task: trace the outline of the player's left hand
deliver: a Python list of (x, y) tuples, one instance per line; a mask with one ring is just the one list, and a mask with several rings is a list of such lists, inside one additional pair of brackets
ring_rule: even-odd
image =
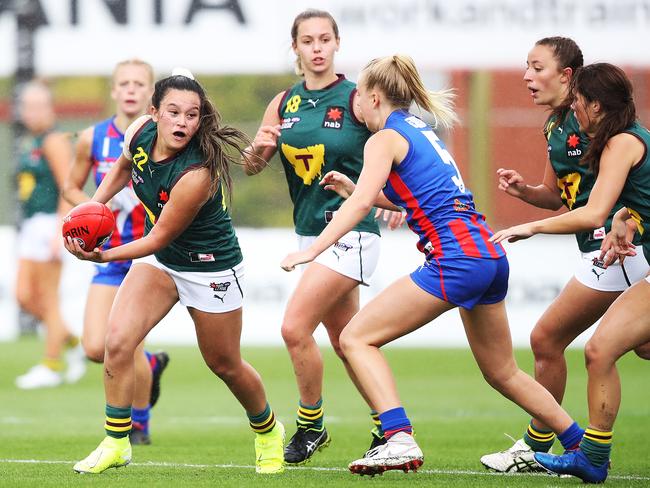
[(77, 258), (81, 260), (85, 260), (94, 262), (99, 263), (103, 263), (102, 253), (99, 248), (95, 248), (92, 252), (88, 252), (81, 248), (77, 240), (67, 235), (64, 239), (64, 245), (67, 250)]
[(526, 239), (534, 235), (534, 233), (530, 225), (531, 224), (523, 224), (511, 227), (497, 232), (491, 237), (490, 236), (489, 242), (498, 243), (502, 242), (503, 240), (507, 240), (509, 242), (515, 242), (521, 240)]
[(282, 261), (280, 265), (282, 269), (288, 272), (293, 271), (297, 265), (302, 264), (308, 263), (314, 260), (315, 256), (308, 250), (289, 253)]

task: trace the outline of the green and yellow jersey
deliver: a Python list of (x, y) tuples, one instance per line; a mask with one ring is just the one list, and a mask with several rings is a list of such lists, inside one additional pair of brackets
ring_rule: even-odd
[(620, 201), (628, 210), (633, 219), (637, 225), (639, 240), (643, 247), (643, 251), (647, 261), (650, 263), (650, 155), (648, 154), (650, 147), (650, 131), (637, 121), (629, 128), (623, 132), (631, 134), (640, 140), (645, 147), (644, 156), (630, 171), (621, 195)]
[[(320, 178), (333, 169), (340, 172), (357, 182), (363, 163), (363, 150), (370, 133), (362, 122), (356, 119), (352, 108), (356, 87), (342, 75), (338, 75), (337, 81), (320, 90), (307, 90), (303, 81), (286, 91), (279, 105), (279, 114), (281, 121), (281, 135), (278, 140), (279, 153), (284, 169), (294, 209), (293, 215), (296, 233), (305, 236), (318, 236), (344, 200), (334, 192), (323, 189), (319, 184)], [(372, 212), (356, 226), (355, 230), (380, 234)]]
[(43, 143), (48, 134), (36, 135), (27, 135), (20, 141), (16, 179), (18, 188), (18, 197), (22, 218), (29, 218), (38, 213), (56, 214), (59, 196), (59, 189), (49, 164), (43, 154)]
[[(545, 126), (545, 132), (548, 144), (548, 156), (557, 178), (557, 184), (563, 203), (569, 210), (584, 207), (587, 203), (596, 178), (589, 166), (580, 162), (586, 151), (589, 141), (588, 137), (580, 131), (578, 123), (573, 111), (569, 110), (560, 124), (554, 116), (548, 119)], [(611, 223), (614, 213), (624, 205), (619, 200), (607, 219), (603, 228), (575, 233), (580, 252), (587, 253), (600, 249), (601, 242), (605, 235), (611, 228)]]
[[(214, 272), (229, 269), (242, 262), (242, 254), (227, 209), (225, 196), (221, 183), (215, 195), (204, 204), (188, 227), (165, 248), (155, 253), (156, 258), (163, 264), (177, 271)], [(204, 159), (196, 137), (180, 152), (173, 157), (162, 161), (153, 161), (151, 157), (158, 125), (150, 119), (135, 134), (129, 146), (132, 157), (132, 175), (133, 189), (145, 208), (145, 236), (151, 231), (178, 181), (185, 173), (202, 165)]]

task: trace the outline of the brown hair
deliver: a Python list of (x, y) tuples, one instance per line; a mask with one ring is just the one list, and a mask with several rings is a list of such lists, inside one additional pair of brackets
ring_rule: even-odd
[(571, 82), (571, 91), (573, 95), (580, 94), (587, 103), (595, 102), (599, 103), (602, 117), (597, 126), (596, 132), (581, 160), (581, 164), (589, 164), (590, 169), (597, 175), (599, 169), (600, 157), (608, 142), (615, 135), (623, 132), (636, 121), (636, 110), (633, 98), (633, 88), (629, 79), (623, 70), (616, 66), (608, 63), (595, 63), (581, 68)]
[[(339, 41), (339, 31), (337, 23), (331, 14), (326, 11), (314, 9), (307, 9), (296, 16), (291, 28), (292, 45), (296, 46), (299, 26), (303, 21), (314, 18), (323, 18), (330, 21), (335, 37)], [(304, 76), (299, 56), (295, 61), (295, 65), (294, 69), (296, 74), (299, 76)]]
[(441, 125), (445, 128), (450, 128), (458, 119), (453, 109), (453, 100), (455, 96), (452, 90), (446, 90), (434, 92), (426, 89), (413, 61), (410, 57), (403, 55), (394, 55), (371, 60), (361, 72), (359, 84), (363, 84), (368, 89), (376, 87), (382, 90), (391, 104), (396, 107), (408, 110), (413, 102), (433, 115), (436, 121), (435, 126)]
[[(200, 124), (196, 135), (204, 160), (201, 166), (208, 169), (211, 181), (210, 190), (211, 195), (216, 194), (221, 179), (230, 200), (232, 193), (232, 179), (230, 173), (230, 163), (240, 164), (240, 157), (253, 157), (244, 148), (251, 144), (249, 137), (241, 131), (235, 128), (221, 124), (221, 116), (207, 96), (203, 88), (195, 79), (182, 75), (173, 75), (156, 82), (151, 104), (158, 110), (163, 99), (169, 90), (190, 91), (196, 93), (200, 100)], [(236, 150), (238, 157), (231, 155), (227, 148)]]

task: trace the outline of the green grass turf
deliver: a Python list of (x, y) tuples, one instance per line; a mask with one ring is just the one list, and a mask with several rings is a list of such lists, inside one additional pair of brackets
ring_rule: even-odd
[[(95, 476), (73, 474), (72, 463), (88, 454), (103, 437), (103, 392), (100, 366), (92, 365), (80, 383), (47, 390), (21, 391), (14, 387), (14, 379), (37, 361), (43, 344), (35, 339), (23, 339), (15, 343), (0, 343), (0, 460), (0, 486), (32, 486), (36, 487), (89, 486), (149, 487), (154, 486), (313, 486), (491, 486), (580, 486), (578, 478), (561, 479), (544, 475), (498, 475), (487, 472), (479, 462), (480, 455), (509, 447), (511, 443), (502, 433), (520, 437), (528, 420), (526, 414), (487, 386), (467, 349), (386, 349), (386, 354), (394, 370), (402, 400), (415, 427), (418, 441), (425, 454), (425, 463), (419, 473), (390, 472), (373, 478), (352, 476), (346, 468), (348, 462), (361, 456), (370, 442), (368, 410), (347, 378), (339, 361), (329, 349), (324, 349), (325, 369), (324, 404), (327, 426), (333, 438), (331, 446), (316, 455), (311, 464), (268, 478), (254, 474), (253, 438), (242, 410), (224, 385), (206, 369), (196, 347), (167, 347), (172, 360), (163, 377), (161, 401), (154, 409), (151, 424), (153, 445), (134, 447), (132, 465)], [(615, 432), (612, 466), (608, 486), (650, 486), (650, 422), (650, 391), (648, 381), (650, 364), (629, 353), (618, 365), (623, 381), (623, 401)], [(288, 355), (283, 348), (246, 348), (243, 356), (261, 372), (273, 409), (287, 427), (288, 435), (293, 433), (297, 395)], [(581, 350), (571, 350), (568, 354), (570, 373), (565, 405), (582, 426), (586, 420), (586, 379)], [(532, 371), (532, 357), (529, 351), (517, 351), (518, 362), (525, 371)]]

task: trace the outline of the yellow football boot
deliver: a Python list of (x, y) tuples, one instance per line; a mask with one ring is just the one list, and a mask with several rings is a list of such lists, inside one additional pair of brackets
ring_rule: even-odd
[(284, 447), (285, 429), (282, 423), (276, 420), (276, 424), (270, 432), (263, 434), (256, 434), (255, 441), (256, 465), (256, 472), (262, 474), (271, 474), (282, 473), (284, 470)]
[(73, 468), (75, 472), (80, 473), (99, 474), (108, 469), (114, 467), (115, 468), (128, 465), (131, 461), (132, 451), (128, 436), (119, 439), (107, 436), (89, 456), (75, 464)]

